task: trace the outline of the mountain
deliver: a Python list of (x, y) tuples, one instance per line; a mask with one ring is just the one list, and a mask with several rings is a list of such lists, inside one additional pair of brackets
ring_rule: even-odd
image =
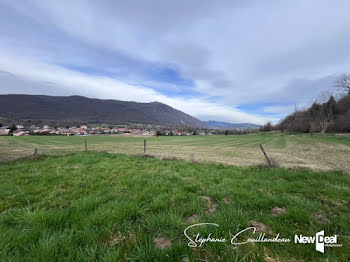
[(220, 122), (211, 120), (209, 121), (204, 121), (204, 122), (208, 127), (216, 129), (238, 129), (253, 128), (251, 129), (259, 128), (262, 126), (250, 123), (235, 123), (235, 124), (224, 122)]
[(169, 106), (158, 102), (146, 103), (141, 103), (124, 101), (95, 99), (79, 96), (70, 96), (66, 97), (62, 96), (26, 95), (0, 95), (0, 122), (11, 124), (15, 123), (32, 124), (70, 125), (75, 124), (147, 124), (174, 127), (179, 126), (206, 127), (204, 123), (193, 117)]

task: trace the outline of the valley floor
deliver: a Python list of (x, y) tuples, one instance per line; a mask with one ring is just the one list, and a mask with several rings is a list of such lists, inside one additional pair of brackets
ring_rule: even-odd
[(176, 136), (152, 137), (101, 136), (41, 136), (19, 137), (0, 137), (0, 161), (7, 161), (31, 155), (37, 147), (39, 154), (63, 154), (81, 151), (85, 150), (84, 141), (87, 142), (88, 150), (128, 154), (138, 154), (143, 153), (144, 138), (147, 140), (146, 152), (159, 158), (168, 157), (175, 157), (187, 160), (191, 159), (197, 161), (216, 162), (239, 166), (254, 166), (266, 163), (258, 144), (263, 144), (267, 152), (281, 167), (296, 168), (301, 167), (316, 170), (340, 170), (350, 173), (350, 135), (327, 134), (324, 138), (317, 134), (312, 137), (308, 134), (284, 134), (277, 132), (269, 132), (246, 135), (224, 136)]

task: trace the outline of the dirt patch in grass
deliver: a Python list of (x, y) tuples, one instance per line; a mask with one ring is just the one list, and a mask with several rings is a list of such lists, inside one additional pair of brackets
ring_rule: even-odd
[(283, 208), (275, 207), (271, 209), (271, 215), (275, 217), (275, 216), (279, 216), (287, 213), (287, 212), (286, 208)]
[(311, 218), (315, 219), (319, 224), (326, 224), (330, 222), (330, 220), (324, 215), (320, 212), (315, 213), (311, 214)]
[(232, 200), (228, 198), (224, 198), (223, 201), (225, 204), (228, 204), (232, 202)]
[(214, 213), (217, 209), (218, 206), (213, 199), (209, 196), (201, 196), (202, 199), (206, 201), (207, 206), (207, 210), (205, 212), (206, 214), (210, 214)]
[(262, 223), (256, 221), (252, 221), (247, 225), (250, 227), (255, 227), (257, 232), (271, 232), (271, 228), (268, 226)]
[(198, 221), (199, 215), (195, 214), (191, 215), (190, 216), (186, 218), (186, 222), (189, 223), (193, 223)]
[(159, 236), (154, 239), (154, 243), (157, 248), (162, 249), (166, 249), (171, 247), (172, 245), (172, 244), (171, 240), (165, 237), (163, 237)]

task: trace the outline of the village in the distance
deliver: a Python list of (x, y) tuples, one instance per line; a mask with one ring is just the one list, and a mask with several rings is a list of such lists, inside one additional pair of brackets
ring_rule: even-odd
[(129, 134), (147, 136), (158, 136), (162, 135), (171, 136), (173, 135), (177, 136), (204, 135), (211, 135), (226, 131), (212, 130), (211, 131), (205, 130), (194, 130), (174, 129), (170, 129), (162, 128), (162, 130), (158, 129), (146, 128), (118, 127), (89, 127), (85, 125), (78, 127), (73, 126), (71, 127), (51, 127), (47, 125), (40, 127), (34, 126), (26, 127), (22, 125), (14, 125), (10, 126), (0, 126), (0, 135), (26, 136), (33, 135), (59, 135), (63, 136), (80, 135), (91, 135), (114, 134)]
[(194, 128), (189, 126), (173, 127), (163, 127), (150, 125), (145, 127), (144, 125), (134, 126), (130, 125), (110, 126), (91, 126), (85, 125), (68, 127), (53, 127), (48, 125), (44, 125), (41, 127), (35, 125), (27, 126), (20, 124), (14, 124), (9, 126), (0, 124), (0, 136), (71, 136), (100, 135), (123, 135), (146, 136), (189, 136), (202, 135), (200, 136), (209, 135), (235, 135), (250, 134), (262, 131), (261, 129), (267, 127), (263, 126), (258, 127), (236, 128), (227, 129), (219, 128)]

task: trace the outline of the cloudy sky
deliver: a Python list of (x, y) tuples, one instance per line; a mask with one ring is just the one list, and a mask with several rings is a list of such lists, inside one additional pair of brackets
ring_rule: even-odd
[(81, 95), (89, 97), (144, 102), (160, 101), (203, 120), (215, 120), (235, 123), (242, 122), (263, 123), (269, 120), (276, 122), (294, 109), (296, 104), (300, 107), (308, 105), (321, 92), (331, 88), (337, 76), (343, 73), (350, 73), (350, 21), (349, 17), (350, 1), (346, 0), (329, 1), (309, 0), (280, 1), (258, 0), (237, 1), (175, 0), (138, 0), (112, 1), (98, 0), (46, 0), (0, 0), (0, 94), (13, 93), (59, 95)]

